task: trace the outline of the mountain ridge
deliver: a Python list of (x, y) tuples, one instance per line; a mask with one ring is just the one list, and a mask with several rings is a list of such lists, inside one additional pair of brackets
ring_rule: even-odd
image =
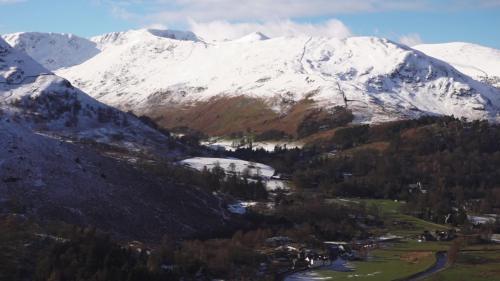
[[(97, 44), (85, 38), (79, 37), (73, 34), (55, 33), (25, 32), (16, 33), (3, 35), (2, 38), (17, 49), (26, 53), (41, 64), (46, 68), (52, 71), (61, 68), (73, 66), (82, 63), (96, 55), (100, 52), (97, 48)], [(51, 48), (35, 48), (41, 45), (46, 45)]]
[[(166, 36), (145, 29), (111, 34), (93, 38), (101, 51), (97, 55), (78, 65), (57, 70), (56, 73), (102, 102), (140, 115), (165, 110), (164, 118), (168, 118), (168, 109), (185, 108), (214, 99), (234, 98), (240, 96), (262, 100), (266, 106), (279, 114), (286, 114), (293, 105), (305, 100), (313, 100), (317, 108), (347, 107), (354, 113), (354, 123), (376, 123), (400, 119), (417, 118), (423, 115), (453, 115), (470, 119), (486, 119), (497, 122), (499, 118), (500, 98), (499, 90), (469, 77), (445, 62), (426, 55), (422, 52), (388, 40), (374, 37), (353, 37), (342, 39), (303, 36), (270, 38), (266, 40), (254, 40), (256, 33), (248, 35), (254, 39), (207, 43), (200, 40), (180, 40), (175, 36), (168, 36), (168, 31), (159, 32)], [(194, 33), (185, 33), (185, 39), (193, 39)]]

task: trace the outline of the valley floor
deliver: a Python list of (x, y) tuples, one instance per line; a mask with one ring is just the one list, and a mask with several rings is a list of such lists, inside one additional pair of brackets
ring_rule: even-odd
[[(6, 202), (0, 218), (0, 280), (57, 280), (176, 280), (361, 280), (439, 280), (468, 281), (499, 280), (500, 244), (495, 244), (491, 234), (499, 232), (499, 224), (490, 220), (498, 210), (497, 198), (499, 151), (498, 138), (500, 131), (499, 127), (448, 119), (430, 119), (382, 125), (378, 127), (347, 127), (336, 132), (333, 138), (315, 147), (284, 149), (278, 146), (274, 151), (245, 147), (231, 151), (213, 150), (181, 138), (172, 141), (184, 151), (171, 161), (152, 158), (128, 162), (127, 157), (110, 160), (109, 167), (127, 166), (128, 176), (136, 173), (159, 182), (149, 197), (133, 196), (134, 207), (139, 201), (147, 207), (158, 200), (186, 213), (179, 213), (179, 218), (184, 217), (202, 204), (207, 207), (192, 216), (192, 226), (214, 225), (210, 219), (202, 216), (209, 212), (218, 214), (214, 221), (222, 225), (216, 229), (182, 237), (183, 230), (162, 232), (162, 239), (150, 240), (117, 239), (97, 227), (41, 221), (27, 212), (28, 207), (17, 199)], [(142, 182), (129, 188), (140, 193), (148, 190)], [(135, 227), (145, 232), (159, 228), (154, 221), (151, 226)], [(153, 214), (139, 215), (140, 219), (158, 217)], [(99, 217), (113, 208), (95, 211)], [(82, 157), (71, 161), (80, 165), (86, 158)], [(122, 225), (130, 228), (130, 214)], [(112, 173), (99, 177), (109, 181)], [(171, 198), (183, 191), (187, 196)], [(174, 221), (175, 225), (186, 225), (181, 221)], [(138, 213), (135, 207), (129, 214)], [(169, 218), (172, 210), (165, 210)]]
[(412, 281), (421, 280), (432, 281), (436, 280), (471, 281), (500, 281), (500, 244), (466, 244), (461, 247), (457, 260), (453, 262), (448, 259), (447, 254), (453, 243), (436, 241), (419, 241), (416, 234), (428, 230), (447, 230), (447, 226), (431, 223), (399, 213), (397, 206), (403, 203), (386, 200), (362, 200), (354, 198), (352, 199), (335, 199), (335, 201), (346, 202), (358, 204), (363, 201), (378, 205), (385, 214), (386, 219), (412, 222), (414, 227), (410, 229), (404, 229), (397, 227), (390, 227), (385, 230), (404, 238), (400, 240), (385, 243), (379, 248), (369, 252), (367, 259), (362, 261), (342, 261), (342, 267), (325, 265), (320, 265), (313, 269), (293, 274), (287, 277), (285, 281), (346, 280), (366, 280), (370, 281), (403, 280)]

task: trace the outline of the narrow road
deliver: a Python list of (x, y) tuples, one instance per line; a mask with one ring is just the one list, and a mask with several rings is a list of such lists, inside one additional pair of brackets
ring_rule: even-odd
[(400, 280), (402, 281), (416, 281), (425, 279), (436, 273), (437, 273), (445, 269), (446, 265), (448, 261), (448, 257), (446, 252), (437, 252), (436, 255), (436, 260), (435, 264), (426, 270), (422, 272), (417, 273), (407, 278), (403, 279)]

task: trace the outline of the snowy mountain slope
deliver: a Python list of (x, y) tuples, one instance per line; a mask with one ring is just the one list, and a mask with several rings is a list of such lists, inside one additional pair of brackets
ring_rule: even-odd
[(65, 142), (34, 132), (22, 122), (3, 115), (0, 119), (0, 212), (12, 212), (11, 206), (25, 209), (25, 214), (40, 222), (57, 221), (83, 226), (92, 225), (111, 233), (121, 239), (151, 241), (157, 242), (167, 233), (180, 237), (219, 230), (230, 222), (223, 218), (230, 218), (229, 214), (219, 207), (220, 203), (218, 199), (204, 191), (184, 186), (179, 186), (136, 169), (126, 163), (101, 155), (87, 146)]
[(255, 40), (255, 34), (241, 40), (209, 44), (198, 41), (183, 41), (157, 36), (148, 30), (137, 30), (121, 34), (120, 44), (106, 48), (98, 55), (79, 65), (57, 72), (102, 102), (137, 112), (146, 112), (153, 107), (164, 106), (188, 105), (218, 97), (245, 96), (265, 100), (269, 106), (276, 110), (287, 109), (283, 105), (310, 98), (322, 107), (347, 106), (354, 112), (357, 122), (378, 122), (403, 118), (411, 118), (426, 114), (444, 114), (470, 118), (497, 120), (500, 103), (499, 90), (473, 80), (447, 64), (406, 47), (384, 39), (365, 37), (356, 37), (345, 39), (310, 37), (285, 37), (266, 40)]
[[(185, 186), (179, 187), (168, 178), (163, 178), (132, 165), (126, 161), (110, 157), (110, 151), (120, 155), (119, 159), (136, 158), (138, 148), (143, 152), (155, 152), (155, 156), (169, 156), (174, 148), (167, 148), (168, 138), (142, 123), (134, 117), (98, 102), (74, 87), (67, 81), (54, 75), (23, 53), (11, 47), (0, 38), (0, 212), (13, 212), (11, 204), (24, 208), (27, 215), (43, 222), (53, 220), (79, 225), (94, 225), (121, 238), (159, 241), (165, 233), (187, 236), (199, 233), (208, 233), (227, 224), (230, 217), (223, 209), (221, 200), (204, 191)], [(207, 224), (198, 224), (201, 218)], [(96, 140), (107, 145), (96, 144)]]
[(500, 50), (490, 48), (474, 44), (458, 42), (453, 43), (437, 44), (427, 44), (414, 46), (413, 48), (438, 59), (446, 62), (450, 64), (458, 70), (467, 75), (468, 75), (477, 80), (487, 82), (497, 87), (500, 87)]
[(2, 38), (15, 48), (24, 52), (30, 56), (46, 68), (52, 71), (62, 68), (77, 65), (91, 58), (101, 51), (97, 48), (97, 44), (87, 39), (70, 34), (47, 33), (28, 32), (24, 33), (18, 33), (3, 35)]
[[(403, 118), (413, 118), (425, 114), (445, 114), (476, 119), (496, 120), (500, 102), (498, 90), (472, 80), (444, 62), (434, 59), (407, 47), (379, 38), (361, 37), (344, 39), (299, 37), (287, 37), (271, 39), (257, 32), (233, 41), (207, 44), (190, 32), (151, 30), (146, 29), (107, 34), (90, 39), (100, 52), (79, 65), (55, 71), (60, 75), (102, 102), (141, 114), (160, 109), (191, 105), (217, 98), (242, 96), (264, 100), (269, 107), (284, 115), (291, 105), (307, 98), (315, 101), (318, 107), (327, 108), (346, 106), (355, 113), (356, 122), (379, 122)], [(51, 48), (39, 43), (40, 48)]]
[(13, 48), (0, 38), (0, 109), (3, 115), (16, 119), (21, 119), (23, 124), (36, 131), (42, 131), (55, 136), (73, 139), (84, 139), (136, 149), (148, 149), (153, 148), (166, 141), (167, 137), (143, 124), (133, 116), (98, 102), (78, 89), (74, 88), (70, 83), (47, 70), (24, 53)]

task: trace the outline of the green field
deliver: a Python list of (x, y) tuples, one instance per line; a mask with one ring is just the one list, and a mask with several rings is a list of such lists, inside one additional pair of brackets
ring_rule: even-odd
[(471, 247), (466, 248), (463, 252), (461, 252), (457, 262), (445, 270), (425, 280), (430, 281), (500, 281), (500, 247), (493, 245), (488, 245), (485, 250), (478, 250), (470, 251)]
[[(335, 203), (348, 204), (359, 204), (364, 203), (369, 209), (371, 205), (376, 205), (385, 222), (385, 228), (381, 230), (405, 237), (402, 241), (394, 243), (389, 247), (375, 250), (370, 253), (368, 261), (359, 261), (350, 263), (356, 268), (351, 272), (337, 272), (325, 270), (317, 270), (318, 275), (329, 280), (365, 280), (372, 281), (393, 280), (407, 277), (427, 269), (435, 263), (435, 253), (439, 251), (447, 251), (452, 242), (419, 242), (415, 239), (417, 234), (421, 233), (425, 230), (431, 231), (448, 229), (448, 227), (419, 219), (402, 213), (401, 208), (404, 203), (387, 200), (359, 199), (332, 199)], [(429, 281), (500, 281), (500, 245), (488, 244), (481, 245), (468, 245), (463, 248), (456, 263), (424, 280)], [(401, 226), (392, 224), (393, 221), (403, 221), (410, 224)]]
[[(376, 230), (378, 232), (395, 234), (405, 238), (399, 242), (391, 243), (389, 247), (374, 250), (370, 253), (368, 261), (358, 261), (350, 263), (354, 266), (355, 270), (351, 272), (337, 272), (325, 270), (318, 270), (317, 272), (321, 277), (328, 278), (332, 280), (381, 280), (393, 280), (407, 277), (419, 272), (424, 271), (433, 265), (436, 261), (435, 252), (448, 250), (450, 242), (418, 242), (416, 238), (418, 234), (422, 233), (426, 230), (431, 231), (448, 229), (445, 226), (422, 220), (402, 213), (401, 208), (404, 203), (390, 200), (364, 199), (333, 199), (334, 202), (345, 204), (365, 204), (369, 209), (375, 204), (379, 212), (385, 223), (385, 228)], [(408, 223), (405, 225), (394, 225), (393, 221), (402, 221)]]
[(352, 262), (356, 271), (349, 272), (317, 271), (323, 277), (329, 277), (333, 280), (356, 280), (356, 279), (373, 281), (392, 280), (406, 277), (425, 270), (430, 267), (435, 263), (436, 258), (433, 250), (440, 249), (441, 245), (432, 245), (436, 243), (428, 243), (427, 248), (421, 249), (411, 249), (408, 242), (400, 242), (389, 248), (375, 250), (370, 254), (371, 258), (367, 261)]
[[(408, 237), (413, 237), (424, 232), (424, 230), (432, 231), (439, 230), (445, 230), (449, 227), (442, 225), (433, 223), (408, 215), (402, 213), (401, 210), (405, 203), (398, 201), (379, 199), (330, 199), (334, 202), (344, 204), (365, 204), (369, 210), (373, 205), (377, 207), (386, 224), (384, 232), (389, 232), (392, 234)], [(411, 224), (411, 226), (397, 226), (392, 223), (396, 221), (402, 221)]]

